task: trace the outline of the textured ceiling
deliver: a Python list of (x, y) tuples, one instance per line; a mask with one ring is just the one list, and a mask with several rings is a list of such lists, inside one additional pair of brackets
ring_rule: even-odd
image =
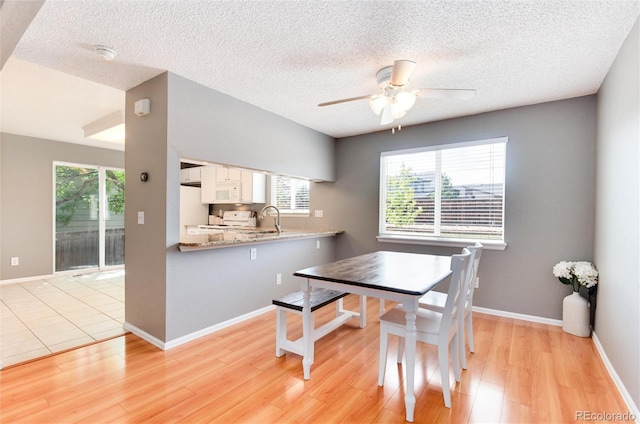
[[(31, 62), (58, 72), (124, 91), (165, 71), (169, 71), (329, 135), (341, 137), (390, 129), (391, 125), (382, 128), (365, 100), (318, 108), (317, 103), (378, 92), (375, 75), (379, 69), (392, 64), (394, 59), (409, 59), (418, 63), (409, 83), (409, 88), (475, 88), (478, 94), (471, 100), (445, 100), (419, 99), (413, 109), (398, 122), (403, 126), (596, 93), (640, 12), (639, 1), (354, 1), (143, 1), (135, 0), (69, 1), (47, 0), (24, 34), (3, 71), (16, 67), (11, 78), (24, 78), (23, 85), (31, 86), (20, 70)], [(111, 63), (100, 60), (93, 51), (93, 44), (107, 45), (117, 51), (117, 58)], [(95, 119), (109, 113), (113, 105), (88, 104), (83, 121), (95, 106)], [(87, 90), (83, 101), (95, 103)], [(3, 87), (10, 80), (3, 76)]]

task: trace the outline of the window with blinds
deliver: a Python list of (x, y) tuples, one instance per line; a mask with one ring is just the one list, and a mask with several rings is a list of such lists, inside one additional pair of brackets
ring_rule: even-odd
[(507, 137), (501, 138), (381, 153), (380, 214), (380, 241), (404, 240), (425, 241), (450, 241), (453, 246), (457, 242), (479, 241), (504, 243), (504, 202), (506, 149)]
[(280, 176), (272, 176), (271, 181), (272, 187), (271, 192), (272, 202), (282, 213), (299, 214), (309, 214), (309, 182), (305, 180)]

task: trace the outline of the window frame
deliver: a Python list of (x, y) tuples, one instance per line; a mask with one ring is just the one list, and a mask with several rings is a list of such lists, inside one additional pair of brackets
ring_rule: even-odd
[[(311, 208), (310, 207), (310, 192), (311, 188), (310, 181), (303, 178), (291, 177), (284, 175), (272, 175), (270, 178), (270, 204), (274, 205), (280, 209), (281, 216), (302, 217), (309, 217)], [(307, 200), (307, 209), (288, 209), (280, 208), (277, 203), (277, 191), (276, 187), (278, 178), (284, 178), (290, 180), (300, 181), (307, 184), (308, 199)], [(291, 193), (292, 197), (295, 193)]]
[[(508, 142), (507, 136), (456, 143), (445, 144), (398, 150), (381, 152), (380, 157), (379, 213), (379, 225), (377, 238), (378, 242), (384, 242), (404, 244), (427, 245), (453, 247), (464, 247), (479, 241), (488, 249), (503, 250), (507, 247), (505, 232), (506, 165), (506, 146)], [(455, 237), (445, 237), (430, 235), (419, 235), (415, 233), (391, 233), (386, 230), (387, 173), (386, 168), (386, 157), (422, 153), (432, 151), (441, 152), (445, 150), (499, 143), (503, 143), (505, 147), (505, 160), (504, 164), (505, 172), (503, 183), (502, 200), (502, 239), (491, 239)]]

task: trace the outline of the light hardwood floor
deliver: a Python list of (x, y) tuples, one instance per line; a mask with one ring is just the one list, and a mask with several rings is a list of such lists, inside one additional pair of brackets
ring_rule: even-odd
[[(0, 372), (0, 423), (118, 423), (133, 422), (156, 423), (405, 423), (402, 381), (402, 366), (395, 363), (396, 338), (391, 336), (385, 387), (377, 387), (379, 323), (378, 300), (368, 299), (368, 326), (361, 330), (354, 319), (316, 343), (316, 355), (309, 382), (302, 379), (301, 357), (291, 354), (275, 358), (275, 310), (168, 351), (162, 351), (133, 335), (128, 335), (6, 369)], [(476, 354), (468, 354), (468, 370), (462, 372), (462, 382), (452, 385), (452, 409), (444, 408), (435, 347), (419, 344), (417, 358), (415, 423), (462, 423), (471, 422), (556, 423), (575, 422), (577, 411), (620, 413), (628, 411), (600, 359), (592, 340), (568, 335), (557, 327), (474, 313)], [(317, 312), (316, 324), (321, 324), (335, 310), (329, 306)], [(356, 309), (357, 297), (349, 295), (344, 305)], [(288, 336), (298, 337), (301, 331), (294, 329)], [(292, 315), (290, 323), (299, 323), (298, 317)]]

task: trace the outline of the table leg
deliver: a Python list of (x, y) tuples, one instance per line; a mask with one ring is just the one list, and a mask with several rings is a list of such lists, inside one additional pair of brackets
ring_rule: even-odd
[(414, 411), (416, 402), (414, 380), (415, 374), (416, 336), (416, 312), (418, 303), (417, 299), (412, 302), (404, 302), (403, 306), (406, 312), (405, 352), (406, 364), (406, 382), (405, 397), (406, 419), (409, 423), (414, 421)]
[(313, 362), (314, 350), (314, 336), (313, 334), (314, 328), (313, 318), (311, 313), (310, 300), (311, 286), (307, 280), (301, 284), (301, 289), (303, 293), (303, 309), (302, 313), (303, 321), (303, 358), (302, 362), (303, 368), (303, 375), (305, 380), (310, 380), (310, 368)]

